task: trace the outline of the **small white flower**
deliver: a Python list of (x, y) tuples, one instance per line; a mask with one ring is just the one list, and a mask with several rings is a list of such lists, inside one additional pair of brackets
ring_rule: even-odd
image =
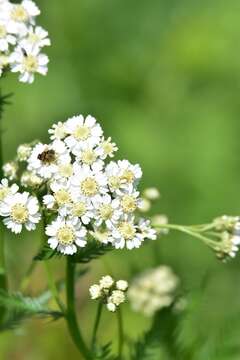
[(51, 140), (60, 140), (64, 139), (67, 133), (66, 132), (65, 123), (59, 122), (57, 124), (53, 124), (53, 125), (48, 131), (48, 132), (51, 136), (50, 137)]
[(101, 296), (101, 287), (99, 285), (96, 284), (92, 285), (89, 289), (89, 290), (91, 298), (92, 299), (94, 300), (100, 298)]
[(160, 197), (160, 193), (158, 189), (154, 187), (150, 188), (145, 189), (143, 195), (146, 199), (151, 200), (156, 200)]
[(102, 171), (97, 164), (94, 164), (91, 169), (88, 165), (78, 166), (77, 164), (74, 169), (75, 173), (71, 180), (73, 187), (75, 190), (76, 195), (78, 194), (90, 199), (93, 200), (100, 194), (105, 194), (107, 191), (107, 181), (106, 177)]
[(8, 180), (6, 179), (2, 179), (0, 185), (0, 202), (4, 201), (5, 198), (10, 194), (14, 194), (18, 191), (19, 187), (15, 184), (14, 184), (10, 186)]
[(76, 155), (76, 158), (79, 163), (82, 164), (90, 166), (92, 166), (95, 164), (102, 168), (104, 164), (104, 163), (100, 158), (97, 149), (91, 146), (90, 146), (86, 143), (87, 144), (83, 144), (81, 148), (78, 151)]
[(46, 75), (48, 70), (47, 65), (49, 61), (47, 55), (40, 53), (37, 47), (31, 49), (31, 52), (28, 48), (23, 48), (19, 46), (15, 50), (9, 57), (9, 61), (11, 65), (11, 72), (20, 72), (19, 81), (27, 83), (33, 83), (35, 74), (38, 73), (42, 75)]
[(128, 287), (128, 282), (124, 280), (118, 280), (116, 283), (116, 285), (117, 289), (122, 291), (126, 291)]
[(21, 185), (24, 187), (28, 187), (37, 188), (41, 186), (43, 182), (43, 179), (34, 173), (30, 171), (24, 171), (22, 174), (20, 181), (21, 181)]
[(48, 194), (43, 197), (43, 202), (46, 206), (48, 209), (52, 209), (56, 205), (61, 216), (65, 216), (69, 213), (69, 209), (72, 202), (72, 199), (69, 187), (69, 183), (62, 184), (55, 181), (50, 183), (50, 189), (52, 190), (52, 194)]
[(7, 228), (16, 234), (22, 232), (23, 224), (28, 231), (35, 230), (37, 224), (40, 220), (41, 216), (39, 212), (39, 205), (36, 197), (31, 196), (26, 192), (22, 193), (17, 193), (8, 195), (0, 204), (0, 216), (6, 217), (3, 221)]
[(124, 302), (125, 300), (125, 295), (123, 291), (119, 290), (114, 290), (112, 293), (112, 294), (109, 300), (117, 306), (118, 306)]
[(84, 197), (78, 196), (80, 197), (74, 197), (73, 195), (73, 200), (69, 208), (69, 216), (79, 218), (84, 225), (85, 225), (89, 224), (92, 218), (94, 218), (94, 214), (92, 202)]
[(29, 145), (27, 144), (23, 144), (19, 146), (17, 150), (17, 159), (20, 161), (26, 161), (29, 157), (31, 153), (32, 149), (33, 148)]
[(51, 44), (50, 40), (48, 37), (48, 33), (46, 30), (39, 26), (33, 27), (31, 26), (28, 30), (27, 34), (26, 35), (20, 42), (20, 46), (25, 49), (28, 52), (32, 50), (32, 48), (37, 48), (39, 49), (45, 46), (50, 46)]
[(52, 144), (48, 145), (40, 143), (35, 146), (32, 151), (31, 155), (28, 160), (28, 168), (30, 171), (34, 171), (41, 177), (45, 179), (50, 179), (58, 170), (58, 166), (62, 163), (68, 162), (70, 157), (63, 142), (56, 139)]
[(109, 311), (111, 312), (115, 312), (117, 307), (116, 306), (114, 303), (110, 302), (108, 302), (106, 306)]
[(107, 289), (111, 288), (111, 287), (114, 283), (114, 281), (112, 277), (108, 275), (107, 276), (103, 276), (100, 281), (100, 288), (103, 289)]
[(96, 150), (98, 154), (103, 160), (107, 158), (108, 156), (112, 158), (113, 156), (114, 158), (114, 154), (118, 149), (115, 143), (111, 142), (111, 137), (107, 138), (109, 139), (102, 139), (102, 141), (97, 148), (97, 150)]
[(156, 240), (157, 236), (157, 233), (155, 229), (151, 228), (151, 224), (150, 220), (148, 220), (141, 218), (139, 221), (138, 227), (142, 234), (144, 238), (146, 238), (152, 240)]
[(67, 218), (63, 218), (59, 216), (59, 217), (46, 227), (46, 234), (49, 238), (48, 243), (52, 249), (56, 249), (60, 252), (67, 255), (72, 255), (77, 252), (77, 247), (84, 247), (86, 244), (86, 238), (87, 232), (86, 228), (81, 225), (80, 221)]
[(117, 223), (122, 214), (122, 210), (120, 208), (120, 203), (119, 199), (112, 199), (110, 195), (108, 194), (107, 194), (103, 196), (96, 196), (96, 197), (93, 202), (94, 207), (95, 211), (94, 217), (95, 221), (94, 223), (96, 227), (97, 227), (101, 226), (104, 222), (106, 224), (107, 228), (111, 228), (113, 225)]
[(4, 176), (10, 179), (11, 180), (17, 179), (16, 178), (17, 173), (18, 169), (18, 166), (16, 162), (12, 161), (12, 162), (5, 163), (3, 166), (3, 170)]
[(9, 47), (9, 45), (13, 45), (16, 43), (16, 39), (15, 36), (10, 33), (9, 32), (9, 25), (7, 21), (0, 20), (0, 50), (1, 52), (5, 52), (8, 51)]
[(99, 124), (96, 123), (96, 119), (89, 115), (84, 119), (83, 115), (80, 115), (69, 118), (65, 124), (67, 133), (70, 135), (66, 137), (65, 141), (70, 150), (77, 156), (79, 150), (86, 144), (92, 147), (99, 143), (100, 139), (102, 135), (102, 130)]
[(5, 54), (0, 54), (0, 78), (4, 70), (8, 66), (9, 62), (9, 56)]

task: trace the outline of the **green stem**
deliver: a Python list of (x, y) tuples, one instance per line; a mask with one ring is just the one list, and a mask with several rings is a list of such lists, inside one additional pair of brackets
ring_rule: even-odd
[(124, 341), (123, 323), (122, 315), (120, 307), (117, 310), (118, 329), (118, 359), (121, 360), (122, 358), (123, 347)]
[(45, 268), (47, 276), (49, 289), (50, 289), (52, 296), (54, 299), (56, 303), (60, 309), (63, 313), (64, 315), (65, 311), (65, 308), (60, 298), (59, 297), (58, 291), (54, 280), (51, 271), (50, 266), (48, 262), (49, 261), (44, 261)]
[(187, 234), (193, 237), (197, 238), (201, 240), (207, 245), (211, 247), (215, 247), (217, 244), (217, 242), (208, 238), (193, 230), (193, 227), (184, 226), (180, 225), (170, 224), (163, 224), (165, 225), (156, 226), (159, 228), (166, 228), (176, 230)]
[(67, 322), (69, 331), (73, 341), (80, 352), (86, 360), (93, 360), (91, 353), (87, 347), (84, 341), (78, 326), (77, 318), (75, 306), (75, 268), (76, 264), (71, 261), (71, 257), (67, 255), (66, 283), (66, 287), (67, 309), (66, 318)]
[(91, 347), (92, 351), (94, 347), (96, 342), (97, 333), (100, 322), (102, 310), (102, 304), (103, 306), (102, 302), (99, 302), (96, 315), (93, 331), (91, 345)]

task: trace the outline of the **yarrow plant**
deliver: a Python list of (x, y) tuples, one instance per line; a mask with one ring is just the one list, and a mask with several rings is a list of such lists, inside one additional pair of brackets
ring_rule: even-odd
[(0, 77), (7, 71), (9, 70), (14, 73), (19, 73), (19, 81), (26, 83), (33, 83), (35, 74), (38, 73), (42, 75), (46, 75), (48, 69), (47, 66), (49, 60), (47, 56), (41, 52), (43, 47), (51, 45), (48, 36), (48, 32), (41, 27), (36, 25), (36, 17), (40, 14), (40, 10), (34, 2), (30, 0), (24, 0), (19, 4), (15, 4), (7, 0), (1, 0), (0, 5)]
[[(83, 337), (77, 321), (75, 298), (75, 282), (86, 273), (87, 269), (76, 271), (77, 264), (85, 264), (114, 250), (133, 250), (148, 244), (157, 244), (156, 239), (175, 230), (200, 240), (216, 253), (218, 258), (224, 261), (234, 257), (238, 251), (240, 243), (240, 218), (236, 216), (221, 216), (206, 224), (194, 225), (183, 225), (169, 224), (167, 215), (161, 214), (150, 215), (151, 205), (161, 197), (157, 188), (151, 187), (140, 193), (139, 188), (142, 172), (140, 165), (130, 163), (127, 159), (113, 161), (118, 148), (110, 137), (105, 137), (101, 126), (93, 116), (76, 115), (63, 122), (57, 122), (48, 130), (49, 142), (45, 143), (38, 141), (19, 145), (14, 159), (3, 164), (2, 141), (2, 134), (0, 130), (0, 331), (11, 328), (27, 318), (35, 316), (50, 317), (56, 320), (61, 317), (65, 318), (72, 339), (84, 359), (91, 360), (100, 359), (105, 360), (124, 359), (127, 352), (132, 353), (131, 360), (147, 359), (148, 352), (147, 345), (157, 338), (157, 346), (159, 346), (159, 315), (168, 313), (167, 324), (174, 324), (172, 311), (180, 281), (169, 267), (162, 266), (146, 271), (130, 280), (130, 288), (126, 280), (116, 280), (110, 275), (103, 276), (98, 283), (91, 285), (89, 289), (90, 298), (98, 303), (96, 316), (93, 326), (91, 341), (86, 341)], [(50, 45), (48, 32), (36, 24), (36, 18), (41, 12), (32, 0), (24, 0), (16, 5), (8, 0), (0, 0), (0, 78), (11, 72), (19, 73), (19, 81), (32, 84), (36, 73), (47, 75), (48, 57), (41, 52), (43, 48)], [(40, 250), (33, 260), (17, 294), (9, 292), (5, 260), (4, 241), (4, 233), (7, 229), (17, 236), (25, 231), (35, 231), (39, 225), (40, 231), (36, 232), (36, 237), (41, 236), (39, 243)], [(144, 340), (132, 345), (130, 340), (126, 341), (124, 333), (122, 311), (128, 298), (133, 309), (153, 317), (153, 325)], [(97, 336), (103, 306), (116, 317), (118, 328), (118, 348), (117, 355), (112, 355), (111, 343), (100, 345)], [(34, 298), (22, 295), (27, 289), (33, 269), (40, 261), (44, 264), (50, 292), (45, 292)], [(55, 283), (48, 263), (51, 258), (66, 259), (66, 278)], [(8, 96), (0, 95), (0, 118), (4, 107), (8, 102)], [(47, 307), (49, 299), (54, 299), (57, 310)], [(61, 292), (64, 288), (66, 292), (66, 303), (62, 301)], [(130, 348), (125, 352), (128, 344)]]

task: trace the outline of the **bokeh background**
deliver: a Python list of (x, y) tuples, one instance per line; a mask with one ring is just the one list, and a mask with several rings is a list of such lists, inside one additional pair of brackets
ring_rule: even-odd
[[(181, 0), (122, 1), (98, 0), (37, 0), (42, 12), (38, 22), (49, 31), (53, 46), (46, 51), (50, 58), (49, 72), (46, 78), (38, 77), (33, 85), (19, 84), (14, 73), (0, 83), (3, 92), (13, 92), (12, 105), (7, 108), (4, 119), (4, 157), (6, 161), (14, 157), (18, 144), (38, 139), (47, 142), (47, 129), (54, 123), (80, 113), (94, 115), (101, 123), (107, 136), (111, 136), (120, 148), (116, 158), (127, 158), (132, 162), (141, 164), (144, 174), (141, 187), (155, 186), (160, 189), (162, 196), (151, 212), (167, 214), (172, 223), (205, 223), (222, 214), (237, 215), (240, 207), (239, 196), (240, 168), (240, 51), (239, 46), (240, 24), (239, 17), (240, 5), (238, 0)], [(194, 330), (200, 337), (203, 332), (210, 338), (224, 324), (225, 320), (240, 313), (240, 272), (239, 257), (227, 264), (220, 263), (211, 252), (199, 241), (176, 233), (172, 233), (157, 242), (133, 251), (118, 251), (105, 257), (104, 264), (100, 261), (95, 261), (91, 270), (78, 284), (78, 302), (79, 318), (83, 331), (87, 337), (96, 309), (96, 303), (89, 304), (88, 287), (109, 269), (116, 277), (131, 279), (133, 273), (161, 264), (171, 265), (181, 279), (183, 288), (189, 292), (197, 290), (207, 273), (210, 280), (206, 292), (206, 302), (192, 315), (195, 320)], [(81, 359), (70, 340), (63, 321), (53, 323), (30, 321), (20, 330), (4, 333), (0, 338), (0, 359), (24, 360)], [(38, 233), (24, 233), (22, 237), (8, 236), (7, 246), (8, 266), (11, 278), (11, 289), (16, 290), (21, 279), (38, 247)], [(137, 338), (148, 326), (150, 320), (132, 312), (126, 305), (124, 311), (127, 319), (126, 330), (129, 337)], [(40, 264), (34, 273), (33, 280), (26, 293), (35, 295), (46, 288), (46, 276)], [(115, 339), (116, 327), (114, 315), (105, 314), (100, 333), (101, 340)], [(57, 279), (64, 276), (64, 260), (54, 260), (51, 265)], [(208, 360), (201, 353), (199, 359)]]

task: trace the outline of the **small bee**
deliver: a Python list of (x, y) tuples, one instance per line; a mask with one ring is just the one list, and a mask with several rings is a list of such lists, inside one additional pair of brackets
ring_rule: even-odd
[(38, 155), (38, 159), (42, 161), (43, 163), (48, 164), (53, 163), (55, 160), (55, 151), (53, 150), (48, 150), (44, 151), (40, 154)]

